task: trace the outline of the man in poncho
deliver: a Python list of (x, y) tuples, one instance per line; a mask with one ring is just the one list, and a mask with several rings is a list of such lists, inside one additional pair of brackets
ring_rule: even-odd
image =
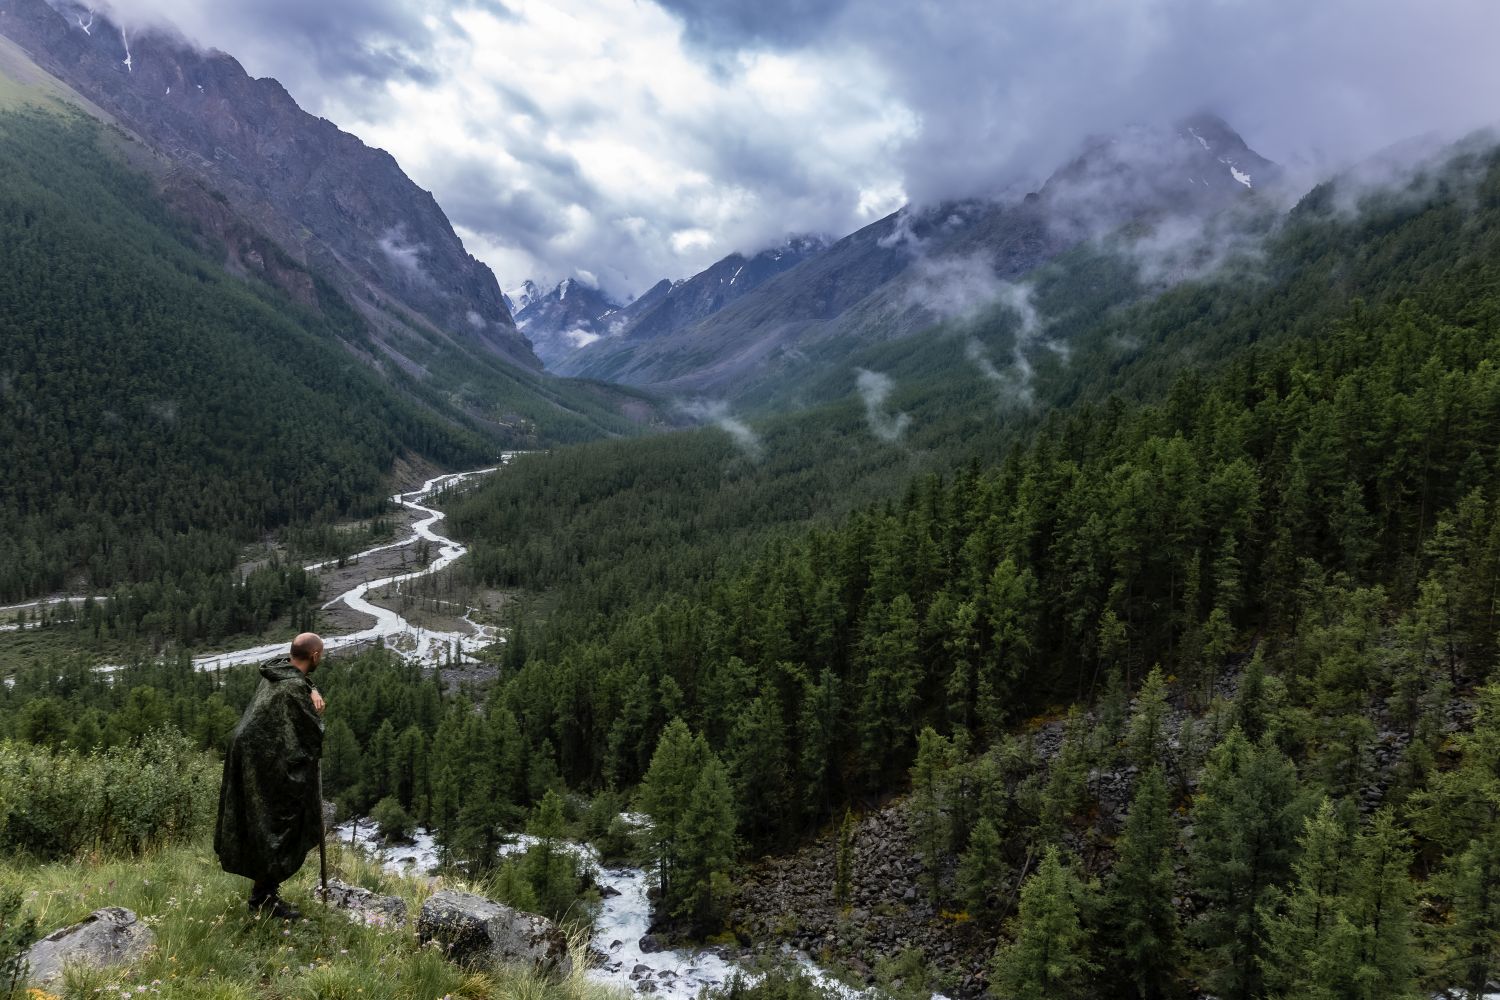
[(302, 633), (293, 641), (289, 658), (260, 667), (263, 678), (247, 710), (231, 734), (226, 754), (214, 847), (224, 870), (253, 880), (248, 905), (251, 913), (267, 912), (279, 919), (294, 919), (301, 914), (279, 897), (279, 885), (299, 870), (309, 852), (324, 836), (318, 765), (322, 746), (324, 701), (308, 679), (323, 657), (323, 642), (316, 634)]

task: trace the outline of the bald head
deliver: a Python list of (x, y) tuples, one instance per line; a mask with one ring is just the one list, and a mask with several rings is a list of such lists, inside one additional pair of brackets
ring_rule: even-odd
[(310, 673), (318, 664), (321, 659), (324, 649), (324, 642), (316, 633), (306, 632), (296, 636), (291, 645), (290, 652), (290, 658), (293, 664), (306, 673)]

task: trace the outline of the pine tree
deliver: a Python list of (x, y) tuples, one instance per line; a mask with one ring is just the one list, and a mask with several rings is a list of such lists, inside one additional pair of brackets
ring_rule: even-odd
[(690, 917), (697, 932), (704, 934), (716, 931), (722, 922), (721, 906), (729, 889), (727, 873), (734, 860), (736, 836), (736, 814), (727, 771), (717, 756), (705, 749), (703, 762), (692, 790), (682, 822), (682, 856), (679, 867), (687, 893), (678, 910), (678, 915)]
[(1272, 889), (1261, 906), (1260, 916), (1266, 942), (1262, 962), (1267, 995), (1278, 997), (1342, 996), (1350, 985), (1353, 941), (1344, 910), (1344, 897), (1349, 881), (1350, 836), (1326, 798), (1316, 813), (1308, 818), (1298, 841), (1301, 856), (1292, 865), (1294, 880), (1287, 893)]
[(1253, 742), (1261, 739), (1269, 728), (1271, 708), (1267, 689), (1264, 658), (1261, 651), (1257, 648), (1243, 674), (1234, 702), (1233, 719), (1246, 737)]
[(913, 717), (920, 698), (920, 686), (924, 673), (920, 656), (918, 619), (911, 599), (904, 593), (893, 598), (888, 606), (874, 609), (866, 622), (860, 648), (860, 657), (865, 665), (866, 675), (863, 698), (858, 715), (861, 738), (861, 757), (867, 782), (874, 788), (902, 758), (908, 759)]
[(1234, 728), (1210, 754), (1201, 779), (1201, 791), (1193, 812), (1194, 829), (1189, 854), (1192, 888), (1203, 904), (1203, 914), (1191, 930), (1205, 989), (1224, 1000), (1251, 1000), (1262, 993), (1261, 944), (1264, 934), (1263, 915), (1273, 889), (1287, 879), (1303, 812), (1293, 765), (1269, 743), (1253, 744)]
[(1088, 801), (1088, 781), (1089, 767), (1086, 723), (1081, 709), (1075, 705), (1069, 712), (1060, 752), (1051, 764), (1042, 796), (1039, 832), (1044, 842), (1054, 842), (1060, 838), (1066, 823), (1081, 812)]
[(1264, 914), (1267, 944), (1263, 959), (1269, 997), (1317, 1000), (1327, 997), (1348, 997), (1354, 1000), (1413, 1000), (1417, 997), (1413, 943), (1413, 888), (1408, 871), (1412, 857), (1406, 839), (1387, 810), (1377, 815), (1369, 828), (1352, 836), (1326, 799), (1318, 812), (1309, 818), (1299, 842), (1303, 852), (1293, 867), (1295, 876), (1287, 894), (1275, 893)]
[(834, 894), (835, 906), (841, 910), (847, 908), (851, 902), (854, 853), (855, 822), (851, 811), (846, 808), (843, 820), (840, 826), (836, 848)]
[(735, 800), (746, 818), (742, 833), (750, 844), (766, 847), (787, 827), (790, 802), (787, 757), (787, 736), (776, 698), (754, 697), (742, 710), (732, 729), (726, 753), (736, 792)]
[(952, 743), (928, 726), (919, 734), (917, 757), (911, 771), (912, 793), (908, 803), (909, 824), (918, 855), (922, 861), (930, 898), (936, 903), (939, 897), (944, 864), (948, 858), (951, 833), (951, 818), (945, 794), (947, 772), (956, 765), (958, 756)]
[(700, 735), (694, 735), (682, 719), (675, 719), (665, 728), (640, 789), (640, 806), (652, 817), (646, 845), (653, 864), (652, 876), (664, 911), (671, 916), (690, 919), (700, 931), (711, 927), (718, 920), (717, 905), (726, 889), (724, 874), (733, 860), (736, 826), (733, 797), (726, 768)]
[(364, 757), (365, 770), (362, 783), (366, 798), (371, 801), (378, 801), (391, 793), (390, 777), (395, 756), (396, 730), (390, 718), (385, 718), (366, 746)]
[(1154, 666), (1147, 676), (1138, 694), (1127, 737), (1127, 744), (1130, 762), (1143, 772), (1156, 765), (1163, 764), (1167, 743), (1166, 723), (1169, 710), (1166, 681), (1159, 666)]
[(1388, 809), (1378, 812), (1369, 826), (1357, 839), (1353, 869), (1346, 905), (1347, 917), (1359, 935), (1359, 966), (1355, 975), (1362, 1000), (1409, 1000), (1418, 996), (1417, 984), (1418, 958), (1414, 947), (1415, 889), (1410, 876), (1412, 857), (1409, 834), (1399, 827), (1392, 812)]
[(995, 888), (1003, 874), (1004, 864), (1001, 839), (993, 823), (986, 817), (982, 817), (974, 824), (967, 847), (960, 858), (957, 879), (958, 893), (972, 916), (983, 918), (990, 916), (993, 909), (991, 902)]
[(393, 747), (389, 783), (390, 793), (409, 811), (419, 818), (425, 817), (429, 810), (427, 780), (427, 742), (425, 734), (415, 725), (410, 725), (403, 731)]
[(1166, 782), (1161, 765), (1153, 766), (1141, 776), (1119, 845), (1117, 859), (1109, 881), (1106, 896), (1115, 969), (1128, 978), (1132, 987), (1131, 995), (1146, 1000), (1160, 1000), (1175, 993), (1175, 978), (1182, 959), (1182, 944), (1175, 898), (1176, 831), (1171, 817)]
[(1438, 935), (1443, 947), (1439, 965), (1447, 980), (1458, 985), (1467, 1000), (1481, 1000), (1488, 995), (1488, 985), (1500, 971), (1500, 835), (1474, 839), (1470, 846), (1449, 861), (1437, 881), (1437, 886), (1449, 903), (1451, 916)]
[(531, 889), (531, 893), (539, 912), (555, 920), (563, 919), (575, 903), (579, 886), (578, 862), (575, 856), (567, 851), (562, 842), (566, 827), (563, 800), (555, 791), (549, 790), (534, 811), (527, 827), (527, 833), (536, 839), (521, 858), (520, 869)]
[(1091, 934), (1084, 925), (1081, 914), (1089, 888), (1062, 861), (1058, 848), (1049, 846), (1038, 869), (1022, 888), (1015, 940), (998, 947), (991, 964), (991, 992), (1003, 1000), (1083, 1000), (1091, 995), (1090, 978), (1099, 968), (1090, 958)]

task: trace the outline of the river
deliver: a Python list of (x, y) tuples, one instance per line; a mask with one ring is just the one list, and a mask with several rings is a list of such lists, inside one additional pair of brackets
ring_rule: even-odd
[[(476, 477), (489, 475), (508, 463), (519, 453), (503, 453), (497, 466), (433, 477), (416, 490), (392, 495), (391, 502), (424, 515), (412, 525), (412, 534), (398, 541), (382, 544), (345, 558), (348, 564), (376, 554), (413, 545), (425, 540), (437, 546), (437, 557), (421, 569), (363, 582), (324, 603), (325, 610), (341, 603), (376, 620), (373, 626), (356, 632), (323, 637), (327, 651), (381, 640), (409, 660), (431, 666), (442, 664), (451, 651), (456, 661), (470, 660), (479, 649), (501, 640), (495, 628), (472, 621), (473, 608), (462, 616), (473, 630), (464, 633), (425, 629), (412, 623), (399, 614), (372, 603), (367, 597), (371, 592), (440, 572), (462, 558), (469, 549), (434, 530), (446, 516), (444, 512), (422, 505), (443, 490)], [(199, 655), (192, 662), (201, 670), (243, 664), (261, 663), (286, 653), (286, 640), (238, 650)], [(82, 596), (65, 596), (0, 607), (0, 619), (13, 619), (0, 625), (0, 633), (39, 626), (40, 622), (14, 623), (16, 613), (87, 600)], [(326, 560), (303, 567), (311, 573), (336, 565), (339, 560)], [(101, 670), (118, 669), (105, 665)]]
[[(594, 871), (596, 881), (605, 895), (595, 925), (592, 945), (607, 957), (602, 965), (590, 969), (592, 978), (629, 991), (680, 1000), (694, 1000), (703, 988), (724, 985), (737, 973), (752, 981), (758, 975), (717, 949), (673, 948), (645, 951), (640, 942), (648, 934), (651, 921), (647, 874), (640, 868), (602, 865), (591, 846), (570, 842), (563, 848), (580, 856)], [(430, 832), (418, 832), (409, 845), (384, 845), (376, 838), (374, 824), (365, 819), (357, 827), (347, 822), (333, 832), (343, 843), (355, 843), (378, 860), (388, 873), (411, 877), (427, 876), (439, 869), (439, 851)], [(845, 1000), (865, 1000), (873, 994), (846, 986), (798, 952), (786, 956), (822, 984), (832, 987)], [(500, 854), (521, 853), (535, 840), (519, 834)]]
[[(468, 548), (435, 531), (435, 526), (445, 518), (445, 513), (422, 504), (446, 488), (491, 473), (511, 461), (516, 453), (505, 453), (498, 466), (434, 477), (417, 490), (394, 495), (391, 502), (426, 515), (413, 525), (412, 534), (402, 540), (373, 547), (346, 559), (353, 562), (372, 555), (427, 541), (437, 546), (437, 557), (425, 568), (360, 583), (324, 604), (324, 610), (341, 603), (376, 620), (373, 626), (359, 631), (335, 636), (324, 636), (325, 648), (330, 651), (380, 640), (407, 659), (430, 667), (441, 664), (451, 651), (460, 663), (483, 647), (500, 640), (494, 627), (473, 623), (471, 608), (464, 617), (474, 631), (463, 633), (425, 629), (411, 623), (400, 614), (374, 604), (367, 598), (371, 592), (440, 572), (465, 556)], [(207, 654), (193, 658), (196, 668), (203, 669), (262, 662), (285, 653), (285, 641), (230, 652)], [(303, 567), (310, 572), (326, 569), (338, 560), (328, 560)]]

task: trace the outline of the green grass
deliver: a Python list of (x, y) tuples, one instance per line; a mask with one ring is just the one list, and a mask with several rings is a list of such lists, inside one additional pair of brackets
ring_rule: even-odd
[(582, 947), (575, 950), (574, 974), (559, 980), (521, 966), (475, 973), (450, 963), (436, 946), (421, 946), (415, 935), (415, 917), (431, 889), (425, 882), (388, 876), (357, 854), (329, 844), (330, 876), (406, 899), (411, 919), (403, 930), (354, 925), (339, 911), (326, 909), (314, 896), (318, 868), (314, 857), (282, 891), (304, 913), (304, 919), (292, 923), (248, 916), (245, 905), (247, 880), (221, 872), (206, 840), (160, 849), (143, 858), (85, 858), (51, 865), (0, 859), (0, 887), (19, 887), (25, 900), (24, 914), (36, 917), (40, 934), (69, 925), (105, 906), (123, 906), (136, 912), (156, 933), (156, 947), (135, 965), (100, 971), (70, 970), (64, 980), (51, 986), (52, 995), (92, 999), (124, 996), (226, 1000), (265, 998), (355, 1000), (386, 997), (415, 1000), (504, 997), (508, 1000), (613, 1000), (620, 993), (583, 975)]

